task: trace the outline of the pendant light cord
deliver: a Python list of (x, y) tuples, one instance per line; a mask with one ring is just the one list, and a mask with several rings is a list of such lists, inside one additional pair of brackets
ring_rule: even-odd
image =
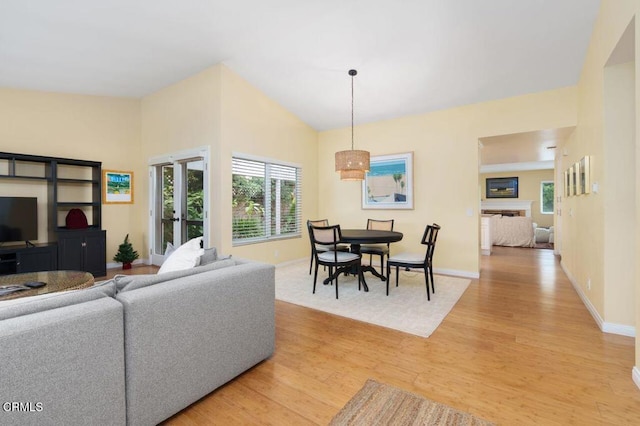
[(353, 77), (355, 74), (355, 70), (351, 70), (349, 73), (351, 76), (351, 151), (353, 151)]

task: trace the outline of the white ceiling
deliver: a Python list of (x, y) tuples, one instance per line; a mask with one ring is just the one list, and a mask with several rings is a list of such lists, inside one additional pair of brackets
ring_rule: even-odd
[(360, 71), (355, 78), (355, 124), (569, 86), (577, 84), (600, 0), (171, 0), (0, 0), (0, 86), (61, 92), (133, 97), (140, 97), (222, 62), (318, 131), (350, 125), (350, 67)]
[(554, 160), (557, 153), (557, 147), (569, 137), (575, 128), (570, 126), (564, 128), (550, 129), (489, 137), (480, 138), (480, 153), (481, 173), (487, 173), (505, 171), (554, 169)]

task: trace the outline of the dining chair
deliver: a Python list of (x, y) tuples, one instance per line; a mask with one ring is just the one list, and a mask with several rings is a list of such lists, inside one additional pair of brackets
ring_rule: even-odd
[[(311, 226), (322, 227), (330, 226), (328, 219), (320, 219), (318, 220), (307, 220), (307, 225), (308, 231)], [(313, 241), (312, 243), (310, 239), (311, 244), (310, 267), (309, 271), (309, 275), (311, 275), (314, 260), (314, 256), (313, 252), (314, 246)], [(333, 248), (332, 247), (328, 247), (321, 244), (318, 244), (316, 248), (319, 252), (327, 251)], [(337, 247), (338, 251), (349, 251), (350, 249), (348, 245), (343, 244), (339, 244)], [(309, 231), (310, 238), (311, 236)]]
[(422, 269), (424, 270), (427, 295), (428, 300), (430, 300), (429, 280), (431, 280), (431, 291), (435, 294), (433, 274), (433, 266), (432, 261), (438, 234), (441, 227), (435, 223), (432, 225), (427, 225), (422, 237), (421, 244), (426, 245), (426, 250), (424, 254), (410, 253), (402, 253), (392, 256), (387, 259), (386, 279), (387, 289), (387, 296), (389, 293), (389, 286), (390, 270), (392, 266), (395, 266), (396, 272), (396, 288), (398, 285), (399, 267)]
[[(381, 260), (381, 267), (380, 271), (383, 276), (385, 270), (384, 265), (384, 257), (389, 256), (390, 242), (385, 244), (369, 244), (361, 245), (360, 250), (361, 254), (369, 254), (369, 263), (373, 268), (372, 261), (372, 255), (379, 255)], [(394, 221), (393, 219), (389, 220), (382, 220), (368, 219), (367, 226), (367, 230), (378, 230), (393, 231)]]
[[(315, 268), (313, 286), (313, 294), (315, 294), (318, 271), (319, 264), (329, 267), (329, 276), (332, 280), (335, 279), (336, 299), (338, 299), (338, 278), (341, 273), (350, 271), (356, 269), (358, 277), (358, 286), (359, 290), (363, 279), (361, 268), (361, 254), (348, 252), (338, 250), (341, 234), (340, 225), (322, 227), (310, 226), (309, 231), (312, 243), (313, 255), (315, 259)], [(331, 249), (323, 251), (316, 250), (318, 245)]]

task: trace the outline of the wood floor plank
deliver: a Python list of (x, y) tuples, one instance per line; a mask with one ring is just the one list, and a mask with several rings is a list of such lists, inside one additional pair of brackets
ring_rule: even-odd
[[(276, 352), (270, 359), (258, 365), (170, 419), (168, 425), (218, 424), (326, 424), (369, 378), (393, 385), (504, 425), (640, 425), (640, 391), (631, 379), (635, 347), (634, 338), (602, 333), (563, 272), (553, 251), (496, 247), (492, 255), (482, 257), (481, 278), (473, 281), (454, 308), (434, 333), (426, 339), (283, 302), (276, 301)], [(131, 273), (154, 273), (153, 267), (137, 267)]]

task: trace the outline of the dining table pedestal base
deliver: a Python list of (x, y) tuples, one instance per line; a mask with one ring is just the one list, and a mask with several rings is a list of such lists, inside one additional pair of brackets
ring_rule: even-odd
[[(360, 254), (360, 250), (361, 244), (372, 244), (393, 243), (401, 240), (403, 236), (401, 232), (392, 231), (357, 229), (343, 229), (341, 232), (341, 242), (350, 244), (352, 253)], [(386, 281), (386, 277), (380, 273), (371, 265), (361, 265), (361, 281), (364, 291), (368, 292), (369, 288), (364, 277), (364, 272), (370, 272), (384, 282)], [(340, 273), (346, 272), (357, 276), (358, 272), (355, 267), (345, 267), (339, 268), (326, 279), (322, 282), (326, 285), (338, 277)]]

